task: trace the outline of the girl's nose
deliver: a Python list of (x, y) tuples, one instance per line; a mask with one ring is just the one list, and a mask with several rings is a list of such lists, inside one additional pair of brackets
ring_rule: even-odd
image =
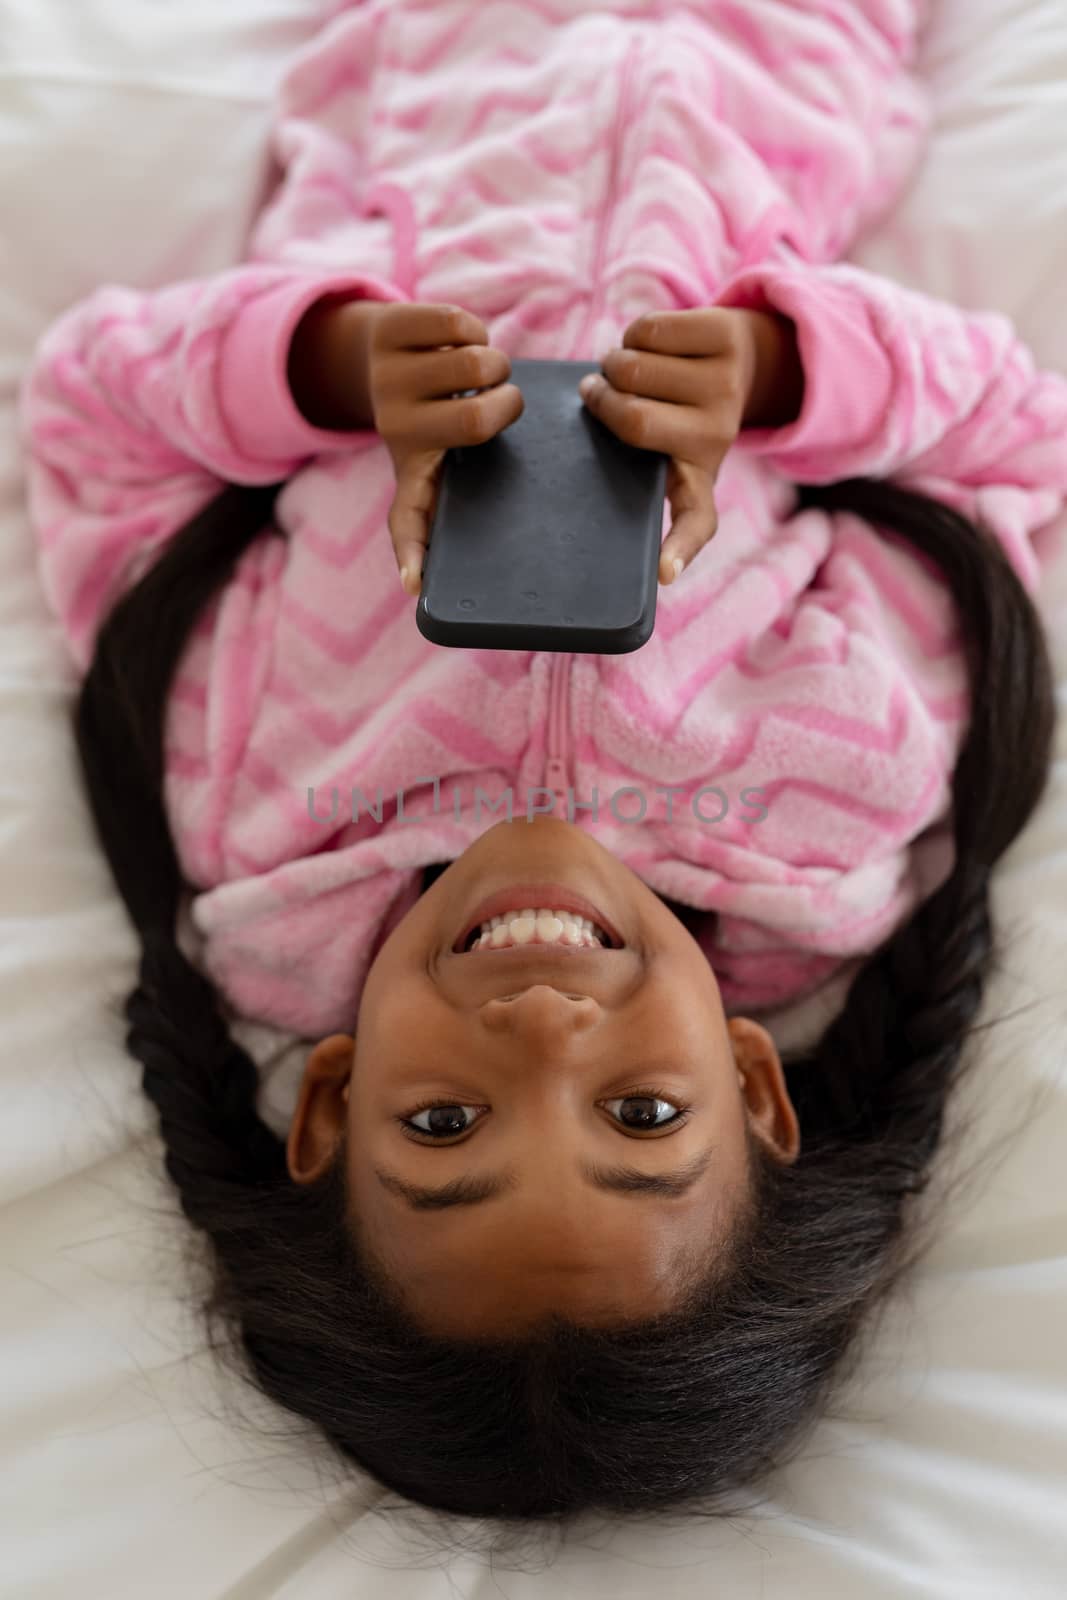
[(582, 1031), (595, 1023), (600, 1011), (599, 1003), (589, 995), (557, 988), (548, 984), (539, 983), (529, 985), (509, 995), (494, 997), (481, 1007), (482, 1020), (487, 1028), (497, 1032)]

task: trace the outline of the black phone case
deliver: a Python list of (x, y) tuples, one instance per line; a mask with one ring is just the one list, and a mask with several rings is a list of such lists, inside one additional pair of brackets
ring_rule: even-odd
[(511, 379), (522, 391), (526, 407), (518, 421), (484, 444), (450, 450), (446, 454), (416, 612), (418, 630), (436, 644), (455, 647), (617, 654), (636, 650), (649, 640), (654, 627), (668, 457), (623, 443), (586, 408), (576, 386), (583, 375), (600, 371), (597, 362), (513, 359)]

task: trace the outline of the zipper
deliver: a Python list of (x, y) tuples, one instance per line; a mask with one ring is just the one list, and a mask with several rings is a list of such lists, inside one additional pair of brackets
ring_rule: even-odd
[[(565, 800), (570, 783), (567, 717), (568, 688), (573, 653), (557, 653), (553, 659), (549, 693), (549, 706), (544, 787), (553, 791), (561, 805)], [(593, 277), (595, 283), (599, 283), (608, 228), (614, 212), (618, 179), (619, 147), (623, 132), (627, 125), (636, 58), (641, 52), (641, 40), (635, 37), (628, 48), (614, 127), (608, 189), (595, 248)], [(594, 298), (577, 343), (579, 350), (598, 309), (598, 302)]]
[(567, 698), (570, 666), (573, 656), (568, 653), (559, 653), (553, 657), (549, 694), (548, 726), (546, 747), (547, 757), (544, 775), (544, 787), (552, 790), (560, 802), (565, 801), (569, 779), (567, 755)]

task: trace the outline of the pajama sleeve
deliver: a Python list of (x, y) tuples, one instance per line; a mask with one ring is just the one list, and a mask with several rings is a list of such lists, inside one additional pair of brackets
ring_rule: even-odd
[(1000, 540), (1020, 577), (1032, 593), (1041, 569), (1030, 536), (1060, 513), (1067, 498), (1067, 375), (1040, 370), (1008, 318), (998, 313), (966, 311), (850, 264), (817, 265), (767, 264), (742, 271), (725, 286), (716, 304), (777, 312), (795, 322), (806, 389), (798, 419), (783, 428), (744, 430), (734, 447), (759, 457), (798, 484), (821, 484), (858, 476), (891, 479), (931, 494), (987, 526)]
[(108, 283), (63, 313), (40, 338), (18, 392), (18, 432), (27, 471), (27, 501), (45, 594), (80, 668), (88, 666), (97, 629), (113, 602), (137, 577), (159, 546), (225, 484), (263, 485), (284, 480), (315, 455), (351, 450), (372, 430), (337, 432), (313, 427), (300, 414), (287, 384), (288, 354), (293, 332), (306, 310), (324, 295), (397, 301), (408, 297), (393, 284), (367, 275), (317, 272), (302, 267), (247, 263), (208, 277), (145, 292)]

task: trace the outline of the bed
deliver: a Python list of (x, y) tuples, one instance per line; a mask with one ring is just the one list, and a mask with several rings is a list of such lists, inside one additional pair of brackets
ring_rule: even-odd
[[(12, 420), (15, 385), (37, 337), (59, 312), (105, 280), (147, 287), (231, 265), (271, 180), (267, 134), (271, 92), (287, 59), (333, 7), (318, 0), (77, 0), (0, 0), (0, 1026), (3, 1098), (0, 1180), (0, 1593), (11, 1600), (283, 1600), (595, 1597), (866, 1600), (1067, 1595), (1067, 721), (1047, 798), (996, 876), (996, 906), (1006, 946), (974, 1044), (977, 1065), (949, 1117), (949, 1145), (926, 1203), (943, 1211), (938, 1241), (873, 1336), (855, 1377), (799, 1457), (764, 1487), (762, 1500), (730, 1523), (686, 1517), (583, 1522), (557, 1542), (540, 1531), (490, 1562), (476, 1528), (397, 1504), (371, 1483), (341, 1474), (323, 1448), (236, 1381), (204, 1347), (189, 1295), (199, 1276), (197, 1252), (161, 1172), (155, 1126), (123, 1048), (119, 1007), (134, 975), (135, 943), (91, 832), (67, 731), (73, 674), (38, 589)], [(933, 148), (899, 212), (858, 246), (856, 260), (934, 293), (1010, 313), (1044, 365), (1067, 369), (1067, 10), (1061, 0), (934, 0), (922, 57), (937, 103)], [(250, 1026), (241, 1035), (264, 1064), (264, 1113), (280, 1129), (293, 1102), (301, 1044)], [(1048, 530), (1056, 561), (1041, 600), (1054, 641), (1061, 704), (1067, 708), (1067, 529)], [(961, 1188), (953, 1180), (974, 1159), (982, 1165)]]

